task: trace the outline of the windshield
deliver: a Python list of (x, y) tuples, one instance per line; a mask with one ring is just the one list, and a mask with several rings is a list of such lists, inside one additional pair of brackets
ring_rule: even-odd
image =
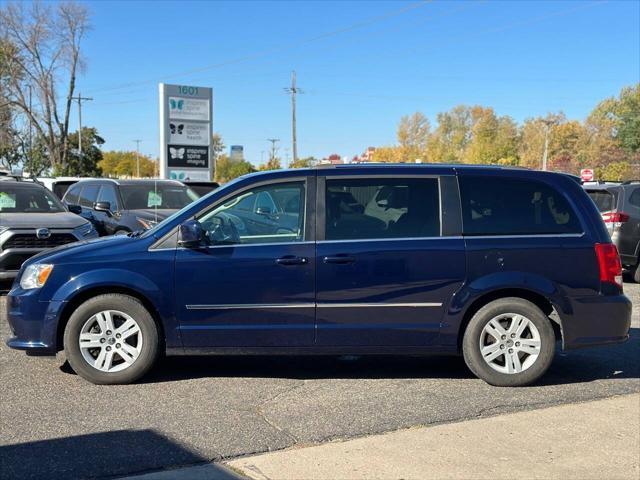
[(155, 208), (162, 209), (181, 209), (200, 197), (190, 189), (184, 186), (171, 184), (162, 184), (144, 183), (146, 184), (128, 185), (121, 185), (120, 189), (124, 204), (124, 209), (131, 210), (151, 209)]
[[(142, 235), (142, 239), (153, 235), (159, 230), (162, 229), (166, 225), (172, 223), (174, 219), (182, 215), (186, 209), (190, 207), (190, 205), (174, 213), (152, 228), (145, 231)], [(254, 174), (249, 174), (247, 175), (241, 176), (220, 187), (215, 190), (215, 194), (222, 194), (250, 175), (256, 175)], [(207, 198), (211, 196), (213, 192), (200, 198), (197, 203), (201, 205), (205, 202), (207, 202)]]
[(590, 197), (593, 201), (601, 213), (610, 211), (615, 210), (617, 202), (617, 195), (613, 194), (613, 193), (606, 190), (592, 190), (587, 192)]
[(34, 186), (12, 185), (4, 182), (0, 182), (0, 212), (7, 213), (56, 213), (66, 211), (64, 207), (54, 195), (44, 188)]

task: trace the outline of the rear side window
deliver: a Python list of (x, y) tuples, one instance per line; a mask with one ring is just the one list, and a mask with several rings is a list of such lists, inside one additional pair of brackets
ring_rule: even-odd
[(325, 238), (330, 240), (403, 238), (440, 236), (440, 212), (438, 179), (432, 178), (371, 178), (369, 179), (340, 179), (326, 181), (326, 211)]
[(605, 190), (586, 190), (589, 196), (595, 204), (599, 211), (600, 212), (608, 212), (616, 209), (617, 201), (617, 195), (612, 192)]
[(88, 208), (92, 208), (94, 203), (96, 202), (98, 192), (99, 188), (99, 185), (87, 185), (82, 188), (80, 195), (79, 202), (81, 206)]
[(463, 227), (465, 235), (473, 236), (484, 235), (514, 235), (582, 233), (582, 228), (576, 214), (562, 195), (550, 186), (537, 181), (495, 177), (459, 177), (463, 216)]
[(636, 207), (640, 208), (640, 188), (636, 188), (630, 196), (628, 202), (632, 205)]

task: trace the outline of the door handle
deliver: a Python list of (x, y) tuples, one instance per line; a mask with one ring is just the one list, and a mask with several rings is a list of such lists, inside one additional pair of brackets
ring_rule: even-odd
[(343, 254), (339, 254), (334, 256), (325, 256), (322, 261), (326, 264), (348, 264), (353, 263), (356, 261), (355, 257), (349, 255)]
[(290, 256), (283, 256), (285, 257), (277, 258), (275, 261), (277, 264), (286, 266), (293, 265), (303, 265), (308, 263), (308, 259), (304, 257)]

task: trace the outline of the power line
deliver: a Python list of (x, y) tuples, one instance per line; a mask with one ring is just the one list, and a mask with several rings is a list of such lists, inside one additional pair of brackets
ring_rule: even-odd
[(393, 17), (398, 16), (422, 7), (434, 0), (422, 0), (399, 9), (341, 28), (320, 34), (297, 41), (291, 42), (275, 47), (244, 56), (218, 63), (154, 78), (152, 79), (135, 82), (131, 82), (111, 87), (106, 87), (100, 88), (100, 93), (116, 90), (126, 89), (133, 86), (157, 83), (159, 79), (165, 79), (188, 75), (222, 67), (254, 60), (268, 56), (272, 54), (290, 50), (297, 48), (301, 45), (310, 43), (361, 28)]

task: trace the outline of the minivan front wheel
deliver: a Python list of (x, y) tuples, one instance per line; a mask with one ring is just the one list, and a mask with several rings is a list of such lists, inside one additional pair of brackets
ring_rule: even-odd
[(520, 386), (532, 383), (542, 376), (552, 363), (555, 351), (555, 335), (549, 320), (537, 306), (526, 300), (514, 297), (495, 300), (484, 306), (473, 316), (466, 329), (463, 340), (463, 354), (467, 365), (474, 374), (488, 383), (497, 386)]
[(64, 349), (68, 360), (74, 371), (87, 380), (96, 384), (123, 384), (133, 382), (146, 373), (153, 364), (158, 353), (158, 336), (156, 324), (147, 310), (136, 298), (119, 294), (107, 294), (94, 297), (81, 304), (71, 316), (65, 329), (64, 340)]

